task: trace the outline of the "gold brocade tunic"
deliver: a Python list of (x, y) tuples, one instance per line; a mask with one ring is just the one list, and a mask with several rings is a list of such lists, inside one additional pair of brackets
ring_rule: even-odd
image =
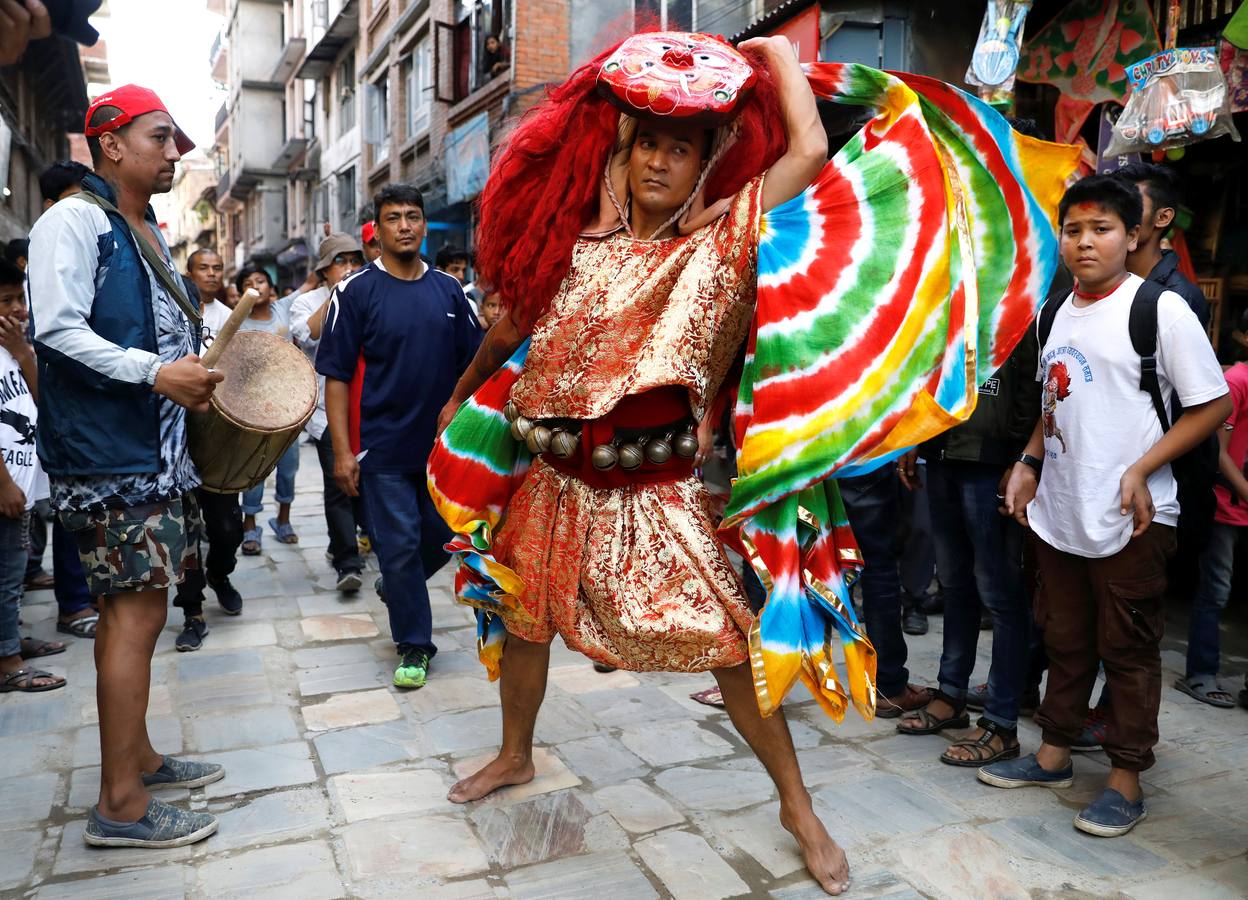
[(762, 175), (744, 186), (725, 215), (688, 236), (652, 241), (637, 240), (620, 231), (601, 239), (583, 238), (576, 243), (570, 268), (546, 315), (536, 324), (523, 374), (513, 389), (512, 398), (528, 418), (596, 419), (611, 411), (622, 397), (673, 384), (688, 389), (692, 413), (699, 419), (719, 389), (748, 331), (754, 307)]
[[(715, 534), (706, 487), (695, 477), (617, 488), (593, 488), (574, 476), (557, 471), (538, 458), (513, 498), (494, 538), (493, 554), (525, 581), (522, 603), (532, 622), (504, 621), (509, 633), (528, 641), (547, 642), (558, 632), (568, 646), (599, 662), (634, 670), (698, 671), (739, 664), (748, 659), (747, 635), (753, 619), (740, 582)], [(746, 336), (753, 313), (762, 177), (742, 189), (725, 215), (686, 237), (640, 242), (621, 233), (577, 242), (571, 267), (548, 313), (536, 325), (523, 373), (510, 397), (529, 418), (597, 419), (610, 412), (623, 397), (673, 385), (688, 390), (691, 411), (700, 418), (717, 393)]]

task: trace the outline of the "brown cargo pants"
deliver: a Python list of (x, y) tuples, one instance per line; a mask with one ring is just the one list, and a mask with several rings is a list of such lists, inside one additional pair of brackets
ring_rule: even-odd
[(1100, 664), (1104, 664), (1111, 706), (1104, 748), (1114, 767), (1140, 772), (1153, 766), (1162, 679), (1159, 645), (1164, 626), (1163, 596), (1166, 585), (1166, 562), (1176, 549), (1175, 528), (1156, 524), (1113, 556), (1095, 559), (1065, 553), (1035, 538), (1040, 585), (1036, 597), (1036, 617), (1050, 662), (1044, 700), (1036, 716), (1047, 744), (1068, 748), (1080, 735)]

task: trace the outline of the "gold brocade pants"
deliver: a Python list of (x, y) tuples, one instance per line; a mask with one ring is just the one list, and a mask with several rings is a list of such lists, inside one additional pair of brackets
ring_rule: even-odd
[(526, 628), (507, 621), (508, 632), (524, 640), (548, 643), (558, 631), (567, 645), (597, 662), (635, 671), (701, 671), (744, 663), (748, 658), (747, 635), (753, 619), (738, 576), (728, 561), (709, 517), (707, 489), (696, 478), (610, 489), (594, 489), (573, 476), (560, 473), (538, 458), (511, 502), (494, 540), (494, 557), (515, 571), (527, 586), (521, 601), (536, 623)]

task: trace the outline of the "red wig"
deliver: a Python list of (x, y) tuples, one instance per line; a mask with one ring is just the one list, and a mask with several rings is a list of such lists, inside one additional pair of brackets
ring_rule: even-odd
[[(546, 311), (568, 269), (577, 238), (597, 208), (605, 166), (615, 142), (620, 114), (597, 90), (598, 70), (622, 40), (582, 67), (523, 116), (498, 153), (480, 199), (480, 225), (475, 264), (484, 282), (496, 289), (517, 325), (527, 332)], [(737, 193), (750, 179), (769, 168), (788, 148), (775, 85), (760, 54), (746, 54), (760, 76), (752, 93), (734, 122), (738, 138), (706, 180), (707, 203)]]

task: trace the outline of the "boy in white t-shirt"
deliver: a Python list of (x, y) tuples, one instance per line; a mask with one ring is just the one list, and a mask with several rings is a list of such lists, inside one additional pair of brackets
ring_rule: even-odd
[(1103, 837), (1125, 834), (1146, 815), (1138, 775), (1153, 765), (1161, 684), (1159, 644), (1163, 628), (1166, 560), (1173, 554), (1179, 506), (1170, 463), (1211, 434), (1230, 412), (1229, 391), (1211, 347), (1195, 315), (1178, 295), (1164, 290), (1157, 301), (1156, 363), (1162, 398), (1168, 410), (1176, 396), (1185, 411), (1166, 432), (1148, 392), (1141, 389), (1142, 359), (1132, 342), (1127, 322), (1142, 279), (1127, 272), (1126, 255), (1136, 247), (1143, 205), (1136, 187), (1107, 176), (1092, 176), (1071, 186), (1059, 205), (1062, 258), (1077, 280), (1073, 294), (1058, 308), (1040, 352), (1038, 379), (1042, 384), (1040, 419), (1007, 484), (1005, 508), (1034, 533), (1041, 586), (1035, 606), (1050, 662), (1045, 698), (1036, 717), (1044, 742), (1034, 755), (981, 768), (979, 779), (996, 787), (1069, 786), (1073, 781), (1070, 747), (1079, 736), (1101, 661), (1113, 704), (1104, 747), (1112, 766), (1105, 791), (1074, 820), (1075, 828)]
[(48, 481), (36, 455), (35, 434), (38, 417), (35, 394), (36, 376), (34, 351), (26, 336), (27, 311), (24, 293), (24, 273), (16, 265), (0, 259), (0, 692), (42, 692), (64, 687), (66, 679), (23, 663), (18, 623), (26, 563), (29, 511), (37, 500), (49, 497)]

